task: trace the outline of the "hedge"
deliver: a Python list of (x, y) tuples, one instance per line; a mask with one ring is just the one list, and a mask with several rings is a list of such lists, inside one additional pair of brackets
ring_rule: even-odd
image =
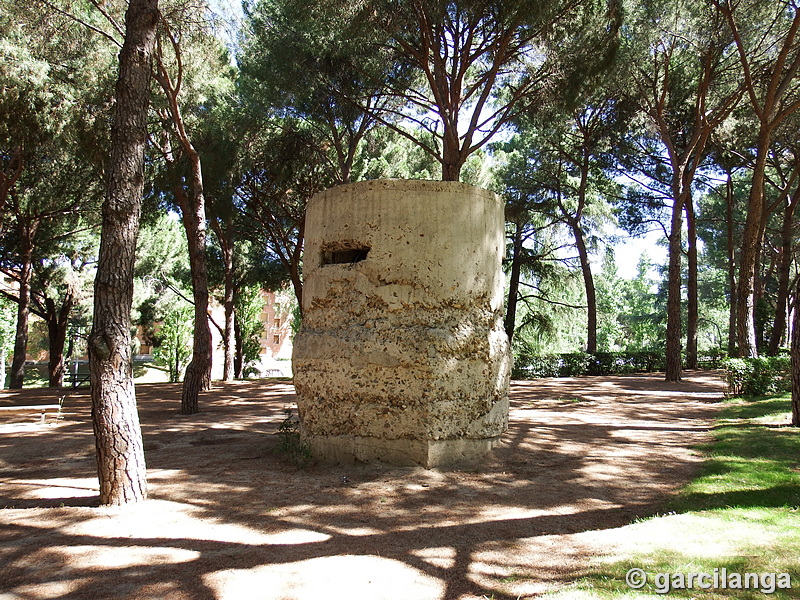
[(727, 379), (731, 394), (735, 396), (753, 396), (782, 393), (791, 391), (791, 357), (786, 355), (781, 355), (772, 357), (746, 358), (730, 358), (724, 361), (724, 366), (727, 372)]
[[(577, 352), (572, 353), (537, 355), (521, 353), (516, 357), (512, 375), (513, 379), (526, 379), (588, 375), (610, 375), (631, 373), (665, 371), (666, 360), (663, 352), (603, 352), (593, 353)], [(755, 358), (728, 358), (723, 350), (704, 352), (697, 360), (701, 368), (725, 368), (730, 394), (736, 396), (753, 396), (791, 392), (791, 357), (787, 355)]]
[(607, 375), (639, 372), (657, 371), (665, 369), (665, 358), (662, 352), (600, 352), (592, 354), (581, 352), (571, 353), (517, 357), (511, 376), (516, 379), (524, 379), (550, 377), (563, 377), (583, 375)]
[[(641, 351), (639, 352), (600, 352), (591, 354), (583, 352), (537, 355), (521, 352), (516, 356), (512, 375), (513, 379), (527, 379), (553, 377), (564, 377), (584, 375), (609, 375), (639, 372), (657, 372), (666, 370), (666, 359), (663, 351)], [(722, 350), (713, 350), (702, 353), (698, 358), (698, 364), (700, 368), (710, 369), (721, 368), (726, 360), (727, 354)]]

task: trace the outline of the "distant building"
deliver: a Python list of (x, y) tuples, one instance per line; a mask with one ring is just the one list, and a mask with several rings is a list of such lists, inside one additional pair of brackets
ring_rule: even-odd
[(273, 293), (262, 290), (261, 294), (264, 302), (261, 318), (264, 328), (261, 340), (261, 359), (259, 367), (263, 376), (274, 375), (291, 376), (292, 338), (292, 328), (293, 310), (295, 302), (294, 296), (286, 292)]
[[(264, 303), (260, 316), (263, 328), (260, 344), (260, 361), (254, 366), (258, 371), (253, 377), (280, 376), (291, 377), (291, 367), (292, 345), (292, 323), (294, 307), (297, 303), (291, 292), (280, 291), (276, 293), (262, 290), (261, 295)], [(212, 342), (214, 350), (212, 373), (212, 379), (222, 379), (224, 366), (224, 348), (222, 342), (222, 337), (216, 327), (212, 326)], [(211, 309), (212, 318), (221, 325), (224, 321), (224, 309), (220, 306), (214, 305)]]

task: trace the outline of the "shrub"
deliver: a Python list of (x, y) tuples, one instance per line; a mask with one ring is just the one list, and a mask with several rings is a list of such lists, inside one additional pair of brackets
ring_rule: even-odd
[(512, 371), (512, 379), (526, 379), (552, 377), (564, 377), (584, 375), (608, 375), (641, 372), (661, 371), (665, 369), (665, 358), (663, 353), (651, 352), (600, 352), (591, 354), (583, 352), (571, 353), (539, 355), (527, 353), (518, 353), (515, 357), (514, 367)]
[(526, 348), (522, 348), (520, 352), (515, 352), (514, 362), (511, 375), (513, 379), (528, 379), (559, 376), (560, 370), (560, 360), (559, 355), (540, 355), (538, 356), (528, 352)]
[(576, 376), (584, 374), (589, 370), (593, 360), (592, 355), (582, 352), (572, 353), (559, 355), (559, 376), (564, 377)]
[(730, 393), (735, 396), (756, 396), (770, 394), (776, 394), (791, 391), (791, 357), (783, 355), (784, 356), (749, 358), (730, 358), (723, 361), (723, 365), (727, 372), (727, 379)]

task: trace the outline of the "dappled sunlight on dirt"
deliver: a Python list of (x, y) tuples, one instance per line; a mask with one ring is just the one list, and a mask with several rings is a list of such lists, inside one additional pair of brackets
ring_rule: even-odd
[[(700, 461), (692, 447), (704, 439), (725, 385), (716, 373), (693, 372), (678, 384), (666, 384), (659, 375), (543, 380), (513, 383), (510, 428), (500, 446), (480, 468), (452, 471), (356, 465), (298, 467), (278, 451), (278, 427), (294, 401), (292, 385), (272, 382), (221, 383), (201, 398), (201, 414), (180, 416), (180, 385), (148, 384), (137, 387), (148, 469), (150, 500), (127, 508), (98, 507), (89, 395), (84, 391), (67, 396), (63, 420), (40, 425), (30, 416), (0, 422), (0, 599), (9, 600), (48, 598), (269, 599), (369, 598), (461, 599), (529, 597), (575, 578), (604, 547), (595, 531), (619, 527), (659, 509), (667, 497), (689, 478)], [(45, 391), (0, 392), (0, 403), (51, 402)]]

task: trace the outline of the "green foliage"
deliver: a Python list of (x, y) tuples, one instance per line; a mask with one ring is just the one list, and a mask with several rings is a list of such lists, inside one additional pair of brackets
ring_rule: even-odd
[[(65, 15), (39, 4), (0, 0), (0, 77), (5, 82), (0, 91), (0, 147), (5, 151), (14, 146), (23, 145), (26, 153), (35, 152), (43, 143), (72, 141), (83, 143), (83, 147), (72, 148), (71, 154), (85, 150), (96, 151), (98, 141), (95, 136), (102, 138), (109, 107), (103, 105), (113, 87), (115, 51), (106, 44), (92, 43), (94, 34), (86, 28), (77, 26)], [(81, 14), (89, 22), (93, 21), (91, 15)]]
[[(441, 168), (439, 164), (414, 143), (390, 129), (386, 128), (374, 128), (366, 135), (360, 152), (356, 157), (356, 161), (353, 168), (353, 180), (369, 180), (385, 178), (432, 180), (440, 176)], [(416, 135), (423, 135), (418, 132), (412, 132)]]
[(13, 349), (16, 325), (16, 304), (0, 295), (0, 362), (0, 389), (5, 387), (6, 362), (10, 360)]
[(264, 304), (260, 285), (248, 285), (239, 287), (235, 296), (235, 318), (241, 346), (242, 371), (245, 378), (249, 374), (255, 372), (254, 365), (260, 360), (261, 345), (260, 341), (264, 331), (264, 326), (261, 320), (261, 314)]
[(159, 212), (154, 215), (141, 227), (137, 242), (135, 276), (142, 279), (164, 279), (174, 284), (180, 282), (189, 282), (189, 264), (187, 246), (180, 220), (176, 214), (172, 213)]
[(292, 121), (277, 121), (269, 127), (248, 132), (247, 146), (241, 150), (241, 177), (238, 183), (237, 206), (246, 218), (241, 219), (237, 232), (239, 237), (250, 242), (253, 253), (263, 253), (259, 264), (279, 263), (297, 288), (301, 285), (300, 275), (303, 239), (303, 223), (306, 205), (313, 195), (332, 183), (325, 156), (319, 152), (320, 137), (311, 127)]
[(0, 296), (0, 351), (9, 352), (13, 347), (13, 341), (15, 329), (16, 311), (16, 304), (3, 296)]
[(724, 369), (724, 364), (728, 357), (728, 353), (726, 349), (722, 348), (711, 348), (700, 351), (698, 355), (698, 367), (702, 369)]
[(142, 335), (144, 343), (156, 346), (158, 342), (157, 324), (164, 321), (170, 313), (184, 309), (191, 294), (189, 279), (188, 249), (180, 222), (172, 215), (161, 212), (144, 223), (141, 229), (137, 244), (137, 258), (134, 273), (134, 295), (132, 315), (132, 322), (142, 327)]
[(193, 330), (193, 309), (185, 304), (174, 308), (167, 313), (161, 325), (158, 329), (155, 338), (156, 346), (153, 353), (154, 363), (167, 368), (169, 375), (169, 381), (173, 383), (181, 381), (185, 370), (188, 365), (191, 354), (191, 349)]
[(622, 305), (618, 318), (622, 326), (622, 337), (618, 342), (619, 346), (629, 351), (652, 350), (663, 348), (665, 336), (664, 316), (664, 308), (658, 295), (658, 282), (651, 273), (653, 264), (647, 255), (643, 253), (638, 263), (636, 276), (630, 280), (618, 280), (622, 298)]
[[(519, 309), (518, 327), (513, 342), (514, 362), (522, 369), (537, 363), (542, 355), (561, 355), (585, 349), (585, 310), (581, 306), (584, 296), (576, 273), (566, 271), (561, 264), (551, 269), (546, 261), (541, 261), (544, 269), (539, 271), (539, 263), (531, 262), (536, 267), (528, 277), (528, 286), (535, 284), (544, 289), (540, 297), (523, 302)], [(657, 291), (657, 281), (651, 274), (652, 264), (644, 254), (641, 258), (637, 274), (631, 281), (618, 276), (613, 253), (606, 252), (601, 268), (595, 277), (598, 303), (598, 345), (600, 352), (641, 353), (662, 353), (664, 335), (663, 316)], [(559, 368), (541, 368), (542, 373), (555, 373)], [(555, 299), (561, 304), (547, 304)]]
[(515, 356), (512, 378), (519, 379), (527, 379), (549, 377), (567, 377), (589, 375), (593, 376), (662, 371), (665, 367), (665, 356), (659, 352), (599, 352), (591, 354), (583, 352), (574, 352), (570, 353), (538, 355), (519, 353)]
[(727, 373), (727, 377), (730, 393), (734, 396), (757, 396), (791, 391), (791, 356), (776, 356), (774, 357), (742, 358), (730, 358), (722, 362)]
[(315, 0), (262, 0), (245, 4), (245, 21), (241, 51), (237, 57), (240, 73), (238, 84), (239, 97), (246, 111), (247, 129), (264, 131), (273, 127), (277, 120), (315, 134), (312, 152), (317, 155), (315, 162), (325, 163), (327, 178), (334, 183), (348, 182), (354, 178), (353, 166), (365, 137), (376, 124), (375, 118), (359, 106), (360, 101), (373, 108), (379, 103), (373, 98), (382, 84), (384, 71), (392, 68), (382, 52), (364, 52), (359, 39), (349, 35), (357, 5)]
[[(83, 212), (92, 215), (102, 195), (102, 172), (108, 138), (109, 96), (113, 90), (113, 66), (116, 55), (107, 45), (92, 43), (89, 29), (75, 26), (67, 17), (41, 5), (0, 0), (0, 88), (0, 169), (13, 183), (11, 190), (2, 189), (1, 201), (6, 201), (5, 193), (14, 193), (13, 211), (17, 221), (22, 216), (45, 214), (45, 219), (63, 220), (73, 213)], [(20, 168), (19, 178), (15, 182), (13, 172)]]

